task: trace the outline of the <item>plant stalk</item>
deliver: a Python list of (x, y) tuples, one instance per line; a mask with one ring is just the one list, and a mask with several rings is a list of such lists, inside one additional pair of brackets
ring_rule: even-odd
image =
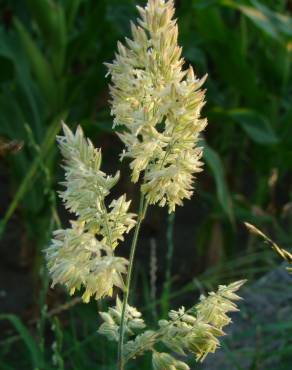
[(172, 213), (168, 215), (168, 220), (166, 237), (167, 241), (166, 267), (165, 280), (163, 288), (163, 292), (162, 297), (163, 298), (162, 303), (164, 317), (166, 317), (169, 310), (170, 297), (171, 291), (171, 285), (172, 283), (171, 278), (172, 262), (174, 250), (174, 231), (175, 213)]
[(118, 370), (124, 370), (125, 364), (123, 352), (124, 346), (125, 326), (126, 312), (126, 308), (128, 303), (130, 288), (132, 277), (133, 263), (134, 261), (136, 248), (140, 229), (141, 225), (146, 213), (148, 206), (148, 200), (145, 201), (144, 195), (141, 195), (138, 216), (134, 234), (131, 245), (128, 274), (127, 275), (122, 310), (120, 328), (119, 334), (118, 353)]

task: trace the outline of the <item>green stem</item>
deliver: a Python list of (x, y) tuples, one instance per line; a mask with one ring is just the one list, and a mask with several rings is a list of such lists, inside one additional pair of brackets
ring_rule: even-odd
[(134, 234), (131, 245), (129, 264), (129, 267), (127, 276), (122, 309), (120, 329), (119, 333), (118, 354), (118, 370), (124, 370), (125, 363), (123, 353), (124, 344), (125, 328), (125, 323), (126, 309), (128, 302), (129, 295), (132, 276), (133, 265), (137, 243), (139, 233), (141, 225), (146, 213), (148, 207), (148, 203), (147, 199), (144, 203), (144, 195), (141, 195), (139, 210), (137, 221)]
[(163, 312), (164, 316), (166, 316), (169, 310), (169, 305), (171, 289), (171, 276), (172, 262), (174, 250), (174, 239), (173, 241), (174, 235), (174, 231), (175, 213), (172, 213), (168, 215), (168, 221), (166, 237), (167, 239), (167, 244), (166, 267), (165, 280), (163, 290), (163, 298), (162, 302)]

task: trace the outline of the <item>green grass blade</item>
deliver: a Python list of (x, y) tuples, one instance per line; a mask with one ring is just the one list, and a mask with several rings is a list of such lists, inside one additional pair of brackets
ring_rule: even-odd
[(255, 0), (251, 1), (254, 6), (250, 6), (239, 4), (232, 0), (222, 0), (221, 2), (222, 4), (236, 9), (240, 11), (256, 25), (260, 29), (271, 37), (281, 42), (285, 41), (285, 36), (291, 38), (292, 34), (292, 18), (286, 15), (281, 14), (273, 11), (266, 6), (259, 2)]
[(41, 88), (48, 103), (52, 110), (56, 109), (57, 103), (57, 98), (58, 94), (56, 93), (58, 90), (56, 87), (56, 82), (50, 65), (34, 41), (29, 33), (23, 25), (19, 20), (15, 18), (14, 20), (14, 24), (17, 31), (23, 47), (26, 52), (29, 61), (33, 72)]
[(260, 144), (278, 144), (279, 140), (274, 131), (267, 118), (261, 114), (253, 110), (249, 109), (245, 109), (239, 108), (241, 109), (231, 109), (228, 113), (233, 120), (239, 123), (242, 128), (248, 135), (252, 140)]
[(234, 220), (233, 207), (231, 198), (226, 181), (225, 176), (223, 164), (217, 152), (210, 148), (205, 142), (203, 143), (204, 149), (204, 157), (208, 166), (209, 166), (214, 176), (215, 182), (216, 182), (217, 194), (218, 199), (224, 211), (232, 222)]
[(41, 352), (36, 342), (31, 335), (20, 319), (16, 316), (12, 314), (3, 314), (5, 315), (0, 315), (0, 320), (7, 320), (11, 322), (23, 340), (25, 344), (28, 349), (31, 356), (32, 362), (34, 369), (43, 369), (44, 367), (44, 360), (43, 360)]
[[(30, 187), (36, 174), (40, 164), (41, 164), (43, 159), (45, 158), (53, 144), (55, 140), (55, 138), (59, 131), (61, 126), (60, 122), (61, 118), (59, 116), (49, 127), (40, 149), (39, 155), (35, 159), (32, 164), (23, 180), (18, 189), (6, 213), (3, 218), (0, 222), (0, 239), (4, 231), (7, 223), (13, 214), (17, 207), (19, 203)], [(63, 119), (64, 115), (61, 115)]]

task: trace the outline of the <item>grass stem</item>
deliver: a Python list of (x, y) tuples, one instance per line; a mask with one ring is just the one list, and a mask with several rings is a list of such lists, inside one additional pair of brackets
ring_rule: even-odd
[(133, 265), (138, 238), (141, 225), (146, 213), (148, 206), (148, 200), (145, 201), (144, 195), (141, 195), (138, 216), (134, 234), (131, 245), (128, 274), (127, 274), (125, 291), (124, 292), (124, 296), (122, 310), (120, 329), (119, 335), (118, 352), (118, 370), (124, 370), (125, 366), (124, 356), (123, 352), (124, 344), (125, 328), (126, 312), (126, 308), (128, 303), (130, 288), (132, 277)]
[(175, 213), (168, 214), (167, 230), (166, 234), (167, 244), (166, 267), (165, 280), (164, 284), (162, 297), (163, 297), (162, 301), (163, 315), (166, 316), (169, 310), (170, 297), (171, 291), (171, 282), (172, 284), (171, 278), (172, 262), (174, 250), (174, 231)]

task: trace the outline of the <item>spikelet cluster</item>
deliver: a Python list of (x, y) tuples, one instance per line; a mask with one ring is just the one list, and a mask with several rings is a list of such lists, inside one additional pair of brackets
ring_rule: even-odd
[[(153, 368), (156, 370), (185, 370), (189, 369), (188, 365), (166, 353), (158, 353), (155, 347), (158, 343), (162, 343), (168, 350), (181, 356), (184, 356), (190, 353), (194, 354), (197, 361), (203, 361), (209, 353), (214, 353), (220, 345), (219, 338), (224, 335), (223, 328), (231, 322), (231, 318), (226, 313), (238, 311), (235, 302), (241, 298), (235, 293), (245, 281), (239, 281), (226, 286), (219, 286), (217, 292), (212, 292), (205, 296), (200, 296), (200, 302), (195, 306), (188, 310), (183, 307), (176, 311), (173, 310), (169, 312), (169, 320), (159, 320), (159, 329), (155, 331), (147, 330), (126, 343), (125, 348), (125, 358), (127, 361), (132, 358), (142, 355), (145, 351), (153, 351)], [(118, 321), (110, 319), (106, 316), (103, 318), (105, 322), (102, 326), (101, 333), (108, 335), (110, 333), (111, 338), (117, 340), (117, 334), (119, 330)], [(111, 309), (108, 314), (112, 318)], [(129, 320), (127, 324), (129, 327)]]
[(132, 39), (126, 39), (126, 47), (118, 42), (118, 52), (113, 63), (107, 65), (111, 79), (112, 113), (115, 125), (123, 126), (123, 131), (119, 135), (126, 147), (121, 157), (127, 157), (131, 159), (130, 167), (132, 171), (132, 181), (137, 182), (142, 176), (142, 191), (146, 196), (150, 204), (167, 205), (170, 212), (175, 210), (176, 205), (181, 205), (184, 198), (190, 198), (193, 192), (193, 185), (194, 175), (201, 170), (201, 164), (202, 148), (198, 147), (198, 136), (205, 127), (208, 121), (200, 118), (200, 113), (204, 103), (204, 91), (200, 90), (205, 78), (200, 80), (196, 78), (192, 67), (183, 70), (184, 61), (181, 56), (182, 50), (177, 44), (178, 30), (174, 15), (174, 5), (172, 0), (149, 0), (145, 8), (137, 7), (140, 14), (137, 25), (132, 24)]
[(82, 297), (85, 302), (89, 301), (92, 295), (97, 299), (112, 294), (113, 286), (124, 288), (122, 274), (127, 272), (128, 260), (114, 255), (115, 249), (124, 236), (135, 224), (135, 215), (128, 212), (130, 204), (124, 195), (114, 201), (106, 208), (104, 200), (118, 180), (118, 173), (113, 177), (107, 175), (100, 170), (101, 162), (101, 151), (94, 148), (90, 140), (86, 139), (80, 127), (79, 127), (74, 135), (66, 125), (63, 124), (64, 136), (58, 137), (59, 146), (65, 161), (64, 167), (65, 171), (64, 191), (60, 193), (67, 209), (77, 216), (77, 220), (71, 222), (71, 228), (54, 231), (54, 237), (51, 244), (46, 251), (47, 264), (54, 284), (60, 283), (66, 286), (71, 294), (83, 287), (85, 291)]
[(212, 292), (207, 296), (202, 295), (200, 298), (200, 303), (196, 307), (196, 314), (197, 320), (205, 322), (221, 330), (227, 325), (231, 323), (230, 317), (228, 317), (227, 313), (232, 312), (238, 312), (237, 304), (233, 303), (241, 299), (235, 292), (244, 284), (245, 280), (243, 280), (231, 284), (227, 286), (223, 285), (220, 285), (216, 293)]
[[(109, 308), (108, 312), (99, 312), (104, 322), (100, 327), (98, 331), (101, 334), (106, 336), (109, 340), (114, 341), (119, 341), (119, 328), (121, 323), (122, 309), (122, 303), (117, 295), (116, 306), (113, 308)], [(145, 329), (145, 324), (141, 314), (136, 308), (131, 306), (127, 304), (126, 308), (125, 319), (125, 332), (130, 336), (134, 335), (137, 330)]]
[(227, 313), (237, 311), (236, 303), (233, 303), (241, 298), (235, 293), (245, 281), (239, 281), (227, 286), (219, 286), (218, 291), (209, 293), (207, 297), (202, 296), (199, 303), (192, 310), (185, 311), (184, 307), (177, 311), (170, 311), (169, 316), (170, 320), (162, 320), (158, 323), (163, 331), (162, 341), (168, 348), (177, 353), (183, 355), (189, 352), (194, 354), (197, 361), (203, 361), (209, 353), (214, 353), (220, 345), (218, 337), (224, 336), (223, 327), (230, 323), (231, 319), (227, 315)]
[(142, 355), (146, 352), (149, 351), (153, 351), (154, 347), (157, 342), (157, 338), (158, 338), (157, 332), (156, 332), (152, 330), (145, 330), (144, 332), (138, 335), (134, 338), (130, 340), (125, 344), (124, 351), (124, 355), (126, 360), (128, 360), (132, 358), (134, 359)]
[(176, 359), (172, 356), (166, 353), (161, 353), (154, 351), (152, 357), (152, 361), (153, 369), (156, 370), (167, 370), (165, 369), (174, 370), (190, 370), (189, 366), (185, 363)]

